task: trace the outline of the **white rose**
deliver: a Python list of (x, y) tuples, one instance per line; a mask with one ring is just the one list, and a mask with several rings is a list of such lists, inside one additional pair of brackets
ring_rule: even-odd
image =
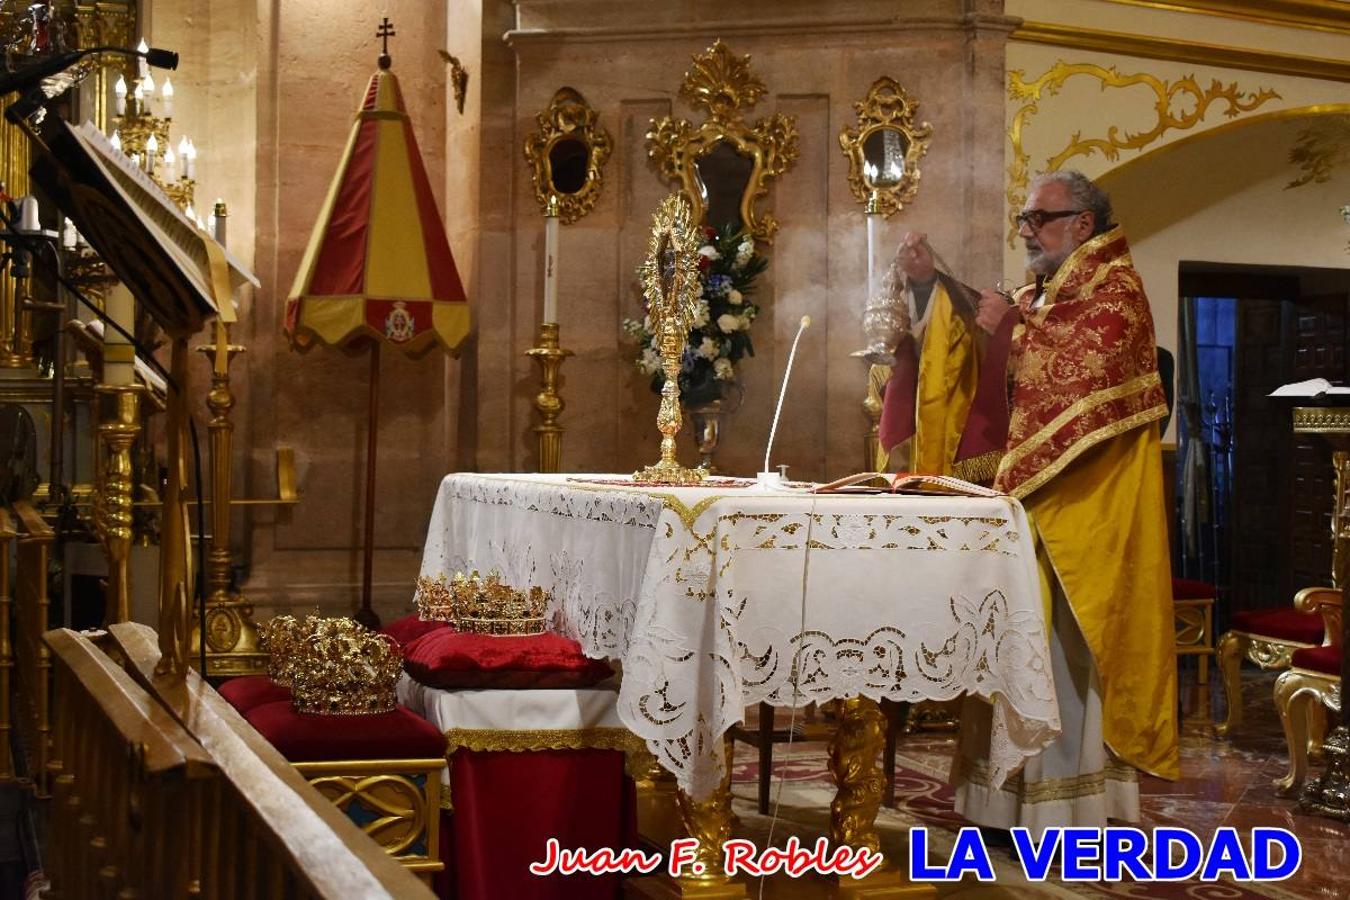
[(741, 319), (728, 313), (718, 317), (717, 322), (718, 328), (724, 333), (731, 333), (741, 328)]
[(696, 351), (699, 356), (711, 360), (717, 358), (719, 350), (717, 345), (712, 338), (705, 336), (700, 343)]
[(644, 349), (642, 357), (638, 364), (639, 368), (647, 375), (653, 374), (661, 368), (662, 359), (656, 352), (649, 348)]
[(743, 295), (737, 290), (733, 288), (728, 292), (727, 297), (728, 302), (733, 305), (740, 305), (743, 301)]
[(692, 327), (696, 328), (700, 328), (704, 326), (708, 323), (710, 316), (710, 307), (708, 301), (700, 299), (692, 321)]
[(734, 370), (732, 362), (726, 358), (718, 358), (713, 364), (715, 378), (721, 380), (734, 380)]
[(722, 257), (713, 245), (707, 245), (700, 248), (699, 254), (707, 258), (711, 261), (717, 261)]

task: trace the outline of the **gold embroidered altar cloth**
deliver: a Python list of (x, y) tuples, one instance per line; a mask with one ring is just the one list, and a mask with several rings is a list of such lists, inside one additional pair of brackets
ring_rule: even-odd
[(588, 655), (622, 663), (618, 715), (695, 800), (713, 794), (724, 770), (723, 736), (749, 705), (764, 701), (781, 706), (860, 696), (901, 701), (944, 700), (969, 693), (993, 703), (993, 723), (988, 759), (996, 785), (1059, 734), (1059, 721), (1030, 525), (1020, 504), (1011, 498), (761, 493), (714, 480), (697, 487), (644, 487), (616, 483), (622, 476), (453, 474), (443, 479), (430, 522), (420, 574), (431, 578), (461, 570), (498, 570), (508, 584), (551, 591), (554, 629), (579, 641)]

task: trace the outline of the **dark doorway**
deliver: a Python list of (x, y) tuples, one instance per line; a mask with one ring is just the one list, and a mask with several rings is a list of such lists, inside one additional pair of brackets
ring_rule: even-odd
[(1331, 558), (1330, 520), (1333, 488), (1329, 448), (1313, 440), (1292, 435), (1290, 404), (1273, 400), (1267, 395), (1279, 385), (1318, 377), (1344, 384), (1350, 377), (1345, 349), (1350, 333), (1350, 271), (1182, 264), (1180, 276), (1180, 332), (1177, 506), (1179, 573), (1219, 585), (1221, 629), (1232, 611), (1288, 604), (1300, 588), (1329, 583)]

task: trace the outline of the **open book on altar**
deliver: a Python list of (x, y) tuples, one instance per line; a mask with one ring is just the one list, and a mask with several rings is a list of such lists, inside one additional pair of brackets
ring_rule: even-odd
[(77, 127), (59, 120), (48, 138), (49, 153), (39, 154), (31, 169), (32, 178), (47, 191), (108, 266), (171, 337), (183, 337), (195, 333), (215, 314), (228, 322), (236, 319), (232, 292), (246, 282), (258, 285), (256, 277), (179, 209), (160, 187), (109, 142), (91, 122)]
[(1315, 378), (1309, 380), (1282, 385), (1270, 393), (1269, 397), (1292, 397), (1313, 398), (1325, 395), (1350, 395), (1350, 387), (1335, 385), (1323, 378)]
[(950, 476), (900, 473), (861, 472), (815, 487), (812, 493), (905, 494), (942, 495), (980, 497), (995, 497), (1004, 496), (1001, 492)]

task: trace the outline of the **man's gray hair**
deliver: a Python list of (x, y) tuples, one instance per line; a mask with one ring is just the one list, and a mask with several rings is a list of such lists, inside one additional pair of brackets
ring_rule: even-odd
[(1059, 170), (1036, 175), (1031, 184), (1031, 189), (1049, 183), (1057, 183), (1064, 186), (1077, 207), (1092, 212), (1094, 216), (1094, 224), (1093, 237), (1103, 233), (1114, 227), (1110, 197), (1091, 180), (1076, 170)]

